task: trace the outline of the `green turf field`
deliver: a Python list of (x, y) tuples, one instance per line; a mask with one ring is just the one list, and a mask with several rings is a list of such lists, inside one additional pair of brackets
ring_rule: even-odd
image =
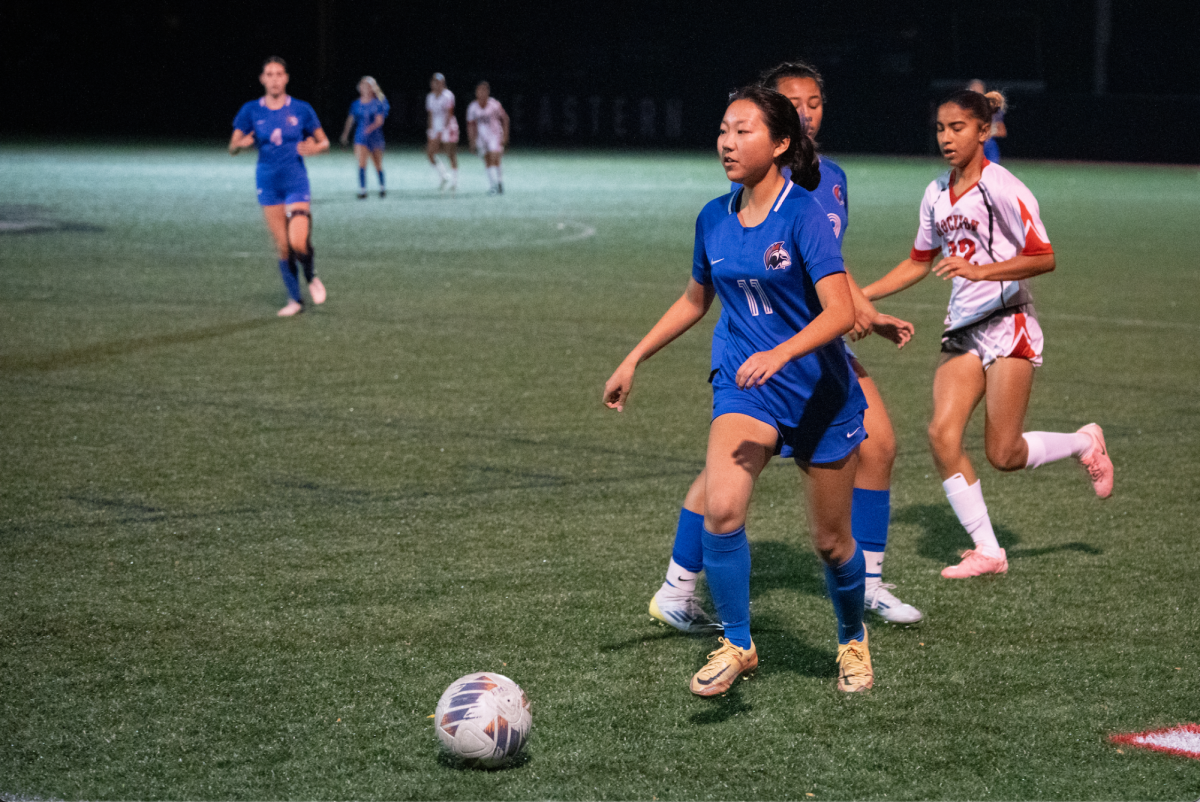
[[(1080, 469), (1066, 463), (1006, 476), (979, 464), (992, 517), (1012, 564), (1007, 577), (954, 583), (937, 575), (969, 543), (946, 502), (923, 440), (947, 286), (933, 279), (880, 307), (916, 322), (918, 337), (903, 353), (878, 340), (857, 347), (889, 403), (900, 441), (886, 579), (928, 616), (919, 628), (872, 627), (876, 688), (850, 699), (834, 692), (834, 618), (804, 526), (795, 467), (779, 462), (763, 473), (751, 512), (753, 627), (763, 666), (725, 697), (701, 701), (686, 686), (714, 642), (676, 634), (645, 614), (668, 558), (679, 502), (705, 456), (709, 320), (644, 366), (626, 414), (599, 404), (604, 379), (685, 286), (696, 212), (727, 185), (709, 155), (515, 153), (505, 160), (506, 195), (489, 199), (479, 160), (464, 157), (459, 197), (442, 197), (417, 151), (388, 151), (390, 197), (355, 201), (353, 160), (344, 151), (311, 160), (318, 269), (330, 291), (327, 305), (288, 321), (273, 315), (286, 299), (254, 197), (252, 156), (229, 159), (218, 142), (209, 148), (0, 147), (0, 796), (77, 799), (1197, 799), (1200, 762), (1110, 745), (1108, 734), (1200, 721), (1200, 284), (1200, 173), (1189, 168), (1010, 164), (1038, 197), (1060, 267), (1034, 284), (1048, 345), (1031, 404), (1030, 429), (1065, 430), (1100, 421), (1117, 467), (1115, 497), (1099, 503)], [(533, 701), (534, 729), (525, 761), (503, 772), (464, 771), (439, 756), (429, 716), (443, 688), (460, 674), (488, 669), (514, 677)], [(922, 189), (941, 169), (938, 161), (846, 157), (852, 213), (845, 255), (865, 284), (908, 254)], [(982, 456), (980, 415), (969, 446)]]

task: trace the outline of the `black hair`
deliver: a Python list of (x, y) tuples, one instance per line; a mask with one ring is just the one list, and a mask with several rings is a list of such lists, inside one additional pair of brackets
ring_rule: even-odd
[(814, 144), (795, 109), (787, 98), (773, 89), (762, 85), (752, 85), (740, 89), (730, 94), (728, 103), (744, 100), (754, 103), (762, 115), (772, 141), (777, 142), (789, 139), (789, 147), (776, 160), (777, 166), (790, 168), (793, 182), (809, 191), (815, 190), (820, 182), (820, 172)]
[(265, 70), (268, 65), (273, 64), (278, 64), (284, 68), (285, 72), (287, 71), (287, 65), (284, 59), (278, 56), (270, 56), (263, 61), (262, 68)]
[(968, 89), (963, 89), (953, 93), (940, 102), (939, 106), (952, 103), (958, 106), (985, 125), (990, 125), (993, 115), (1004, 110), (1007, 106), (1006, 99), (999, 91), (991, 91), (984, 94)]
[(801, 60), (783, 62), (764, 72), (760, 76), (759, 83), (774, 90), (780, 81), (789, 78), (809, 78), (815, 82), (821, 94), (822, 104), (826, 101), (824, 80), (819, 71), (813, 65)]

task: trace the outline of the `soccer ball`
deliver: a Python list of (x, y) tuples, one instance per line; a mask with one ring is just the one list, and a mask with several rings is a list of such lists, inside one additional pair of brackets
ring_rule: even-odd
[(529, 702), (520, 687), (509, 678), (494, 672), (480, 672), (461, 677), (449, 686), (438, 701), (435, 713), (435, 729), (441, 744), (471, 767), (495, 768), (501, 766), (518, 753), (527, 740), (532, 721)]

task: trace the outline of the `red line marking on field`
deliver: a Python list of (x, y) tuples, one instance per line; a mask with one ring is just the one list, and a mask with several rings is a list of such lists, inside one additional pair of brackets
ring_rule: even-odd
[(1167, 728), (1137, 733), (1116, 734), (1109, 736), (1112, 742), (1153, 750), (1200, 760), (1200, 725), (1192, 724), (1183, 724)]

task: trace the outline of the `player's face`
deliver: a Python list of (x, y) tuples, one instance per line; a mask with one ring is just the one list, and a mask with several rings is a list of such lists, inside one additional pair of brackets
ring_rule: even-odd
[(439, 94), (445, 87), (445, 82), (441, 80), (437, 79), (431, 79), (430, 85), (431, 91), (435, 94)]
[(480, 84), (475, 91), (475, 97), (478, 104), (482, 107), (486, 104), (490, 96), (490, 88), (486, 85)]
[(788, 98), (796, 109), (807, 121), (807, 131), (810, 137), (815, 139), (820, 129), (823, 118), (823, 101), (820, 88), (815, 80), (810, 77), (785, 77), (776, 83), (776, 90)]
[(988, 125), (978, 120), (961, 107), (955, 103), (946, 103), (938, 109), (936, 128), (939, 148), (944, 158), (955, 168), (961, 168), (970, 163), (980, 151), (987, 138), (989, 129)]
[(283, 94), (286, 88), (289, 78), (288, 74), (282, 65), (272, 62), (265, 66), (260, 77), (260, 81), (268, 95), (277, 97)]
[(357, 88), (360, 93), (360, 98), (366, 101), (374, 98), (374, 90), (368, 82), (364, 81), (360, 81)]
[(769, 129), (757, 105), (749, 100), (738, 100), (729, 105), (721, 124), (717, 146), (722, 165), (730, 181), (745, 184), (756, 184), (764, 178), (774, 164), (774, 160), (785, 151), (791, 142), (785, 139), (780, 144), (772, 141)]

